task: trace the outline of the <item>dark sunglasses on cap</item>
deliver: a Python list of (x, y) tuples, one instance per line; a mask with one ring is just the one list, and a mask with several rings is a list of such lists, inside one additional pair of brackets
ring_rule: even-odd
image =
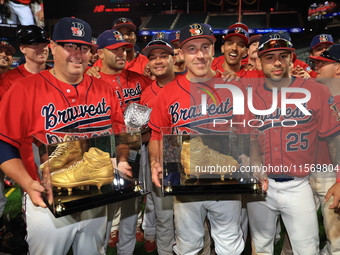
[(172, 46), (166, 42), (161, 40), (155, 40), (150, 42), (145, 46), (147, 47), (155, 45), (162, 45), (167, 46), (172, 49)]
[(272, 39), (265, 42), (258, 47), (259, 50), (264, 51), (269, 49), (278, 48), (291, 48), (293, 47), (292, 43), (284, 39)]

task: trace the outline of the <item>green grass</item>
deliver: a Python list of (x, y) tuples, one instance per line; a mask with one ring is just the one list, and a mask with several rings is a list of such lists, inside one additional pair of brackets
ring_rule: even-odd
[[(22, 203), (20, 190), (17, 185), (15, 187), (16, 189), (9, 195), (7, 204), (5, 208), (4, 215), (8, 214), (12, 217), (14, 217), (21, 212), (21, 207)], [(320, 250), (324, 247), (326, 239), (321, 211), (319, 209), (318, 214), (319, 225), (320, 241)], [(159, 255), (156, 251), (149, 253), (146, 252), (144, 248), (144, 242), (137, 242), (135, 247), (134, 254), (139, 255)], [(280, 255), (284, 237), (285, 228), (281, 221), (281, 238), (275, 247), (274, 255)], [(251, 255), (250, 241), (248, 239), (244, 252), (241, 254), (246, 255)], [(108, 247), (106, 255), (117, 255), (117, 249), (115, 248)], [(11, 189), (5, 189), (5, 195), (9, 190)], [(72, 255), (72, 250), (67, 254)]]

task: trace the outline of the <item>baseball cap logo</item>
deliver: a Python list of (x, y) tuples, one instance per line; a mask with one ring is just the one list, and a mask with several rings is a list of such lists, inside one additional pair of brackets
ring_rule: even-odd
[(128, 22), (127, 21), (127, 19), (125, 18), (120, 18), (119, 20), (124, 23)]
[(191, 36), (196, 36), (201, 35), (203, 34), (203, 30), (201, 25), (199, 24), (192, 24), (194, 25), (190, 25), (189, 29), (190, 27), (189, 31), (191, 34)]
[(281, 38), (280, 34), (270, 34), (269, 36), (271, 40), (276, 40), (281, 39)]
[(321, 42), (325, 42), (329, 40), (328, 39), (327, 35), (320, 35), (319, 38), (320, 43)]
[(176, 31), (175, 35), (176, 39), (180, 39), (180, 31)]
[(73, 37), (74, 36), (83, 37), (85, 35), (84, 26), (82, 23), (76, 22), (72, 22), (73, 26), (71, 28)]
[(123, 41), (123, 37), (121, 33), (118, 31), (113, 31), (113, 34), (117, 42), (118, 41)]
[(159, 32), (158, 34), (157, 32), (157, 36), (156, 34), (157, 39), (164, 39), (165, 36), (163, 32)]

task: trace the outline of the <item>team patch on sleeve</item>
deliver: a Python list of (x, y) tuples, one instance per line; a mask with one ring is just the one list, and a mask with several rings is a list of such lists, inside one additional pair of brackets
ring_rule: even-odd
[(339, 109), (337, 105), (338, 104), (334, 104), (329, 107), (333, 110), (332, 115), (337, 119), (335, 120), (340, 121), (340, 114)]

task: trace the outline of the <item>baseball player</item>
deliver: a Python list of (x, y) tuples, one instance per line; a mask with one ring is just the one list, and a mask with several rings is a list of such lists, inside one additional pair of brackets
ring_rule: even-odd
[[(98, 51), (98, 55), (102, 62), (102, 67), (100, 73), (101, 79), (111, 86), (114, 90), (119, 100), (121, 109), (124, 112), (126, 106), (130, 103), (139, 103), (142, 90), (144, 90), (147, 85), (141, 75), (132, 71), (125, 69), (126, 61), (126, 49), (131, 49), (133, 45), (125, 41), (122, 35), (119, 31), (113, 29), (111, 30), (107, 30), (100, 34), (97, 39)], [(138, 210), (135, 214), (127, 216), (126, 213), (131, 214), (132, 212), (131, 207), (134, 207), (133, 203), (136, 203), (137, 209), (141, 205), (140, 198), (127, 200), (120, 204), (122, 209), (119, 225), (119, 229), (123, 229), (118, 233), (118, 254), (122, 253), (133, 252), (136, 240), (135, 235)], [(115, 215), (111, 230), (111, 237), (109, 241), (109, 246), (114, 246), (115, 244), (113, 239), (118, 226), (116, 221), (119, 219), (119, 207), (116, 205), (111, 209)], [(129, 231), (132, 231), (133, 239), (128, 235)]]
[(180, 31), (173, 31), (173, 32), (169, 34), (169, 38), (168, 39), (174, 49), (174, 58), (175, 56), (174, 70), (176, 74), (183, 74), (186, 72), (186, 68), (184, 60), (179, 56), (179, 50), (180, 52), (179, 43)]
[[(21, 186), (25, 191), (23, 198), (23, 208), (26, 216), (29, 250), (30, 254), (65, 255), (72, 246), (73, 254), (105, 254), (103, 247), (107, 222), (107, 208), (104, 206), (56, 219), (47, 208), (41, 196), (41, 192), (50, 192), (41, 185), (32, 149), (32, 135), (39, 133), (53, 133), (60, 139), (59, 134), (60, 130), (71, 124), (80, 127), (85, 119), (88, 127), (96, 127), (98, 135), (103, 132), (113, 123), (123, 124), (122, 113), (113, 89), (104, 82), (84, 74), (90, 55), (91, 48), (95, 47), (91, 42), (91, 29), (88, 23), (76, 18), (61, 18), (54, 27), (53, 40), (51, 44), (51, 49), (54, 59), (54, 68), (22, 79), (15, 83), (6, 93), (1, 103), (0, 117), (7, 122), (0, 127), (0, 133), (1, 169)], [(85, 111), (84, 114), (68, 115), (70, 111), (74, 112)], [(96, 111), (87, 110), (85, 109), (96, 109)], [(66, 121), (65, 116), (69, 116)], [(55, 119), (60, 121), (50, 121)]]
[(231, 71), (235, 72), (238, 77), (242, 78), (257, 78), (261, 77), (261, 73), (257, 70), (253, 70), (249, 71), (245, 69), (245, 65), (242, 64), (242, 60), (247, 54), (247, 46), (249, 43), (249, 39), (248, 26), (242, 23), (235, 23), (229, 27), (227, 33), (223, 39), (223, 43), (221, 47), (221, 51), (224, 55), (219, 58), (215, 58), (213, 64), (213, 68), (220, 71), (222, 74), (226, 71)]
[[(326, 171), (310, 173), (310, 181), (314, 194), (317, 209), (321, 208), (324, 226), (327, 238), (327, 243), (320, 254), (325, 255), (329, 255), (331, 254), (336, 255), (340, 254), (340, 238), (338, 231), (340, 223), (338, 214), (329, 208), (333, 203), (333, 198), (332, 198), (325, 202), (325, 196), (328, 190), (336, 181), (336, 172), (331, 169), (333, 168), (326, 169)], [(340, 45), (338, 44), (328, 43), (328, 47), (317, 56), (310, 56), (310, 58), (315, 64), (315, 71), (317, 75), (316, 80), (326, 85), (334, 97), (334, 103), (329, 107), (334, 110), (338, 109), (340, 100), (339, 95), (340, 89), (337, 81), (339, 77), (340, 57)], [(326, 141), (319, 139), (317, 158), (317, 164), (331, 166), (331, 160)]]
[[(150, 165), (152, 172), (152, 179), (157, 187), (161, 187), (159, 176), (162, 172), (161, 157), (159, 149), (161, 137), (160, 127), (171, 127), (179, 134), (189, 134), (198, 130), (201, 125), (208, 127), (209, 118), (214, 116), (202, 116), (194, 110), (197, 106), (190, 105), (191, 100), (198, 101), (200, 86), (204, 86), (207, 90), (213, 90), (208, 93), (215, 93), (212, 86), (209, 82), (211, 78), (218, 78), (222, 76), (211, 68), (214, 52), (214, 44), (216, 40), (213, 35), (211, 27), (205, 24), (194, 23), (187, 26), (180, 30), (180, 55), (184, 59), (188, 70), (186, 74), (178, 75), (176, 79), (162, 88), (158, 95), (151, 114), (149, 125), (152, 129), (152, 135), (149, 143)], [(173, 247), (176, 254), (197, 254), (203, 247), (203, 238), (204, 234), (203, 223), (207, 215), (211, 225), (211, 234), (215, 242), (215, 249), (217, 254), (240, 254), (244, 246), (240, 224), (241, 205), (240, 196), (231, 201), (230, 197), (221, 195), (217, 197), (213, 195), (211, 196), (179, 196), (174, 198), (174, 207), (176, 238), (176, 246)], [(216, 102), (209, 102), (207, 107), (211, 107), (214, 109), (224, 102)], [(204, 78), (201, 83), (193, 83), (190, 87), (190, 79)], [(230, 94), (225, 94), (221, 99), (222, 101), (230, 99)], [(224, 113), (210, 112), (216, 117)], [(239, 88), (245, 91), (244, 87), (239, 83)]]
[(14, 47), (10, 45), (7, 41), (0, 41), (0, 76), (6, 72), (9, 71), (13, 61), (13, 57), (16, 51)]
[(0, 101), (3, 96), (5, 92), (11, 87), (13, 83), (19, 79), (26, 77), (44, 70), (50, 68), (46, 63), (49, 53), (48, 45), (50, 41), (47, 36), (46, 32), (43, 28), (34, 25), (30, 26), (21, 27), (17, 33), (17, 40), (20, 50), (25, 56), (26, 63), (19, 66), (7, 72), (1, 77), (0, 86), (2, 88), (2, 92), (0, 95)]
[[(311, 57), (320, 56), (321, 53), (326, 50), (329, 46), (334, 44), (333, 38), (332, 35), (328, 34), (320, 34), (315, 36), (314, 36), (312, 40), (310, 45), (310, 49), (309, 56)], [(316, 78), (317, 77), (317, 73), (313, 70), (309, 70), (308, 68), (308, 71), (310, 75), (312, 78)]]
[[(255, 118), (260, 120), (263, 125), (257, 129), (266, 133), (266, 138), (262, 143), (269, 182), (267, 194), (264, 200), (248, 203), (248, 213), (251, 237), (254, 244), (255, 252), (259, 254), (273, 254), (273, 244), (275, 236), (277, 217), (281, 215), (291, 242), (294, 254), (319, 254), (319, 244), (318, 225), (313, 194), (309, 181), (308, 174), (314, 169), (317, 139), (318, 135), (324, 138), (333, 134), (332, 143), (339, 144), (337, 133), (340, 129), (340, 124), (334, 116), (330, 106), (332, 102), (332, 98), (327, 88), (322, 85), (309, 80), (289, 76), (289, 69), (292, 59), (293, 46), (289, 34), (284, 32), (282, 33), (271, 33), (264, 35), (260, 38), (258, 53), (261, 62), (262, 70), (266, 77), (265, 82), (256, 86), (253, 93), (253, 102), (255, 109), (261, 110), (268, 109), (272, 106), (272, 96), (278, 90), (279, 95), (284, 90), (291, 89), (285, 97), (291, 100), (303, 98), (301, 93), (297, 93), (295, 88), (303, 88), (311, 94), (308, 102), (302, 104), (304, 108), (299, 108), (291, 101), (287, 104), (286, 113), (282, 112), (281, 104), (284, 101), (280, 99), (273, 113), (266, 115), (256, 114)], [(340, 184), (334, 184), (329, 190), (325, 200), (334, 195), (333, 207), (338, 207), (339, 191)], [(284, 125), (282, 121), (290, 121), (295, 124), (288, 127)], [(268, 125), (269, 121), (274, 125)]]
[[(137, 40), (136, 33), (137, 28), (131, 19), (122, 17), (112, 22), (112, 29), (118, 30), (123, 36), (124, 40), (125, 40), (134, 46), (131, 48), (127, 49), (127, 54), (126, 58), (127, 62), (125, 69), (136, 72), (137, 73), (142, 74), (144, 73), (144, 69), (148, 61), (148, 59), (143, 55), (135, 51), (136, 41)], [(98, 60), (93, 66), (97, 68), (91, 68), (89, 74), (94, 76), (100, 79), (100, 74), (96, 71), (100, 71), (101, 65), (101, 60)], [(152, 81), (145, 77), (143, 78), (150, 84)]]
[(261, 70), (261, 66), (260, 66), (257, 53), (258, 51), (259, 42), (261, 35), (254, 35), (249, 37), (248, 52), (248, 64), (253, 66), (255, 70)]
[(11, 14), (7, 21), (8, 24), (18, 24), (17, 20), (19, 19), (20, 24), (24, 26), (33, 25), (35, 25), (34, 19), (32, 11), (30, 7), (31, 0), (20, 0), (12, 1), (14, 0), (9, 0), (8, 4), (10, 9)]
[(101, 78), (113, 87), (116, 92), (118, 98), (122, 109), (124, 111), (126, 106), (130, 103), (139, 103), (142, 90), (143, 90), (148, 86), (141, 75), (137, 73), (125, 68), (126, 64), (126, 55), (127, 49), (131, 49), (133, 45), (124, 40), (123, 36), (119, 31), (112, 29), (104, 32), (97, 38), (98, 51), (98, 55), (101, 60), (103, 65), (100, 72)]
[[(143, 224), (144, 236), (146, 241), (144, 246), (145, 246), (146, 251), (151, 251), (157, 248), (158, 254), (172, 255), (172, 248), (175, 240), (174, 236), (173, 209), (173, 197), (163, 197), (159, 188), (152, 184), (151, 175), (147, 150), (148, 150), (147, 143), (150, 137), (150, 131), (143, 136), (148, 136), (148, 138), (143, 138), (144, 144), (142, 149), (147, 159), (143, 162), (147, 162), (146, 167), (148, 190), (152, 191), (147, 197), (144, 215)], [(156, 38), (148, 43), (142, 51), (144, 55), (148, 57), (149, 61), (148, 64), (151, 74), (155, 76), (156, 80), (142, 92), (141, 100), (141, 104), (148, 106), (149, 108), (153, 108), (158, 94), (165, 85), (175, 80), (174, 63), (174, 50), (169, 41), (163, 38), (159, 39)], [(154, 212), (154, 217), (149, 215)]]
[[(0, 73), (2, 74), (8, 71), (12, 63), (13, 57), (14, 53), (15, 55), (15, 50), (9, 43), (5, 41), (1, 41), (0, 44)], [(0, 170), (0, 237), (1, 239), (5, 231), (4, 226), (3, 211), (4, 213), (5, 206), (7, 202), (7, 199), (4, 193), (4, 187), (5, 189), (4, 180), (4, 175), (3, 171)], [(3, 87), (0, 87), (0, 92), (2, 88)]]

